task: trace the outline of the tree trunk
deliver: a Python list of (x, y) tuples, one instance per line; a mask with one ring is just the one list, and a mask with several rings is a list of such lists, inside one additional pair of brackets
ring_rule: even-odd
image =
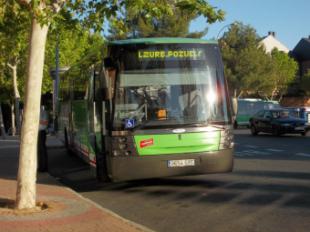
[(276, 95), (278, 90), (276, 86), (272, 91), (271, 96), (271, 100), (275, 100), (274, 99)]
[(0, 132), (2, 139), (5, 139), (6, 138), (6, 134), (4, 126), (3, 116), (2, 112), (1, 101), (0, 103)]
[(33, 16), (30, 42), (28, 68), (24, 110), (23, 121), (21, 132), (21, 140), (19, 160), (19, 165), (17, 182), (16, 205), (16, 209), (25, 209), (34, 208), (36, 204), (36, 184), (37, 162), (37, 141), (39, 125), (41, 90), (43, 74), (44, 57), (46, 40), (48, 29), (48, 25), (41, 25)]
[(14, 110), (15, 116), (15, 121), (14, 125), (16, 125), (15, 130), (15, 131), (14, 136), (15, 134), (15, 133), (20, 134), (20, 114), (20, 109), (19, 111), (20, 103), (20, 94), (18, 89), (17, 72), (17, 61), (15, 61), (14, 64), (9, 64), (8, 62), (8, 66), (12, 69), (13, 75), (13, 81), (14, 97), (15, 103), (14, 101), (15, 107), (14, 105), (15, 111)]

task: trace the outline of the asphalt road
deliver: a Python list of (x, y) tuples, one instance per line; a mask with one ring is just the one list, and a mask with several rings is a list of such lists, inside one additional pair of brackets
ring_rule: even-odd
[(290, 135), (278, 137), (267, 135), (251, 136), (248, 130), (235, 130), (235, 167), (233, 173), (157, 179), (99, 185), (90, 174), (89, 169), (82, 161), (73, 156), (68, 156), (63, 148), (49, 148), (49, 172), (62, 182), (86, 197), (130, 220), (146, 226), (156, 231), (183, 232), (203, 231), (214, 232), (270, 232), (280, 231), (285, 232), (308, 232), (310, 227), (310, 136), (302, 137), (298, 135)]

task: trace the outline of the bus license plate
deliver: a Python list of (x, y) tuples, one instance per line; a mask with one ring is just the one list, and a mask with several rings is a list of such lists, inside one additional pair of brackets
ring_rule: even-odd
[(185, 159), (181, 160), (168, 160), (168, 167), (180, 167), (195, 166), (195, 159)]

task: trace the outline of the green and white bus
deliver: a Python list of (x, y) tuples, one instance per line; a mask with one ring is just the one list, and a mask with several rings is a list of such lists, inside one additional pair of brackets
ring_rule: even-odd
[(220, 51), (217, 42), (198, 39), (180, 38), (144, 38), (108, 42), (104, 46), (85, 57), (77, 64), (73, 66), (61, 77), (60, 86), (58, 121), (59, 134), (63, 139), (68, 148), (81, 156), (96, 172), (98, 179), (116, 181), (183, 175), (230, 172), (233, 167), (233, 141), (231, 104), (224, 75)]

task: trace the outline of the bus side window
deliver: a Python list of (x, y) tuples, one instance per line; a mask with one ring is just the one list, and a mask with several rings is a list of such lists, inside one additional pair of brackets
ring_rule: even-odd
[(87, 76), (88, 72), (80, 71), (82, 72), (77, 72), (75, 76), (73, 78), (73, 83), (74, 87), (73, 98), (75, 100), (85, 100), (85, 97), (87, 100), (88, 90), (88, 80)]
[(96, 67), (94, 73), (94, 100), (100, 102), (98, 101), (102, 101), (103, 98), (102, 97), (103, 92), (101, 80), (100, 80), (101, 78), (100, 67)]
[(59, 100), (65, 102), (69, 100), (69, 87), (68, 76), (66, 75), (62, 75), (60, 79), (59, 97)]

